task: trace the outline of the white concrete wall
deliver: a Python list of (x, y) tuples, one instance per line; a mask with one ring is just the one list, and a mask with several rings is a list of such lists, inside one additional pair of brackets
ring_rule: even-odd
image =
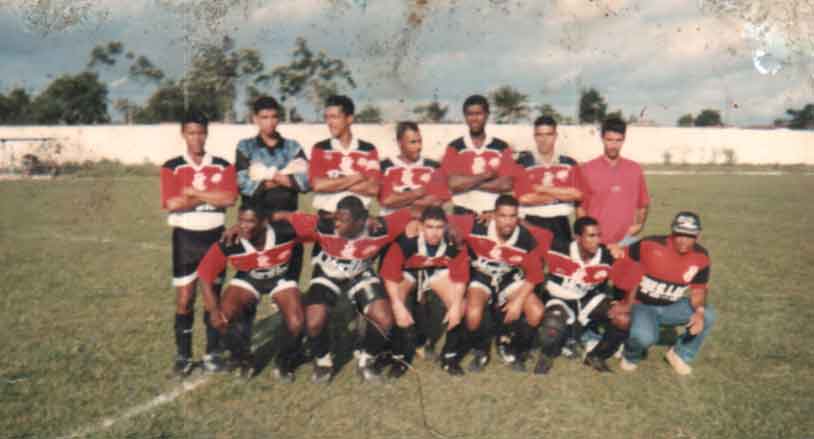
[[(733, 150), (738, 164), (814, 164), (814, 132), (782, 130), (759, 130), (703, 128), (645, 127), (629, 127), (623, 155), (643, 163), (663, 163), (665, 152), (670, 154), (672, 163), (704, 164), (726, 162), (725, 150)], [(82, 126), (70, 127), (58, 126), (0, 127), (0, 138), (51, 137), (57, 139), (47, 149), (58, 162), (110, 159), (130, 164), (149, 162), (158, 164), (184, 150), (177, 123), (136, 126)], [(558, 150), (583, 161), (599, 155), (602, 149), (596, 128), (588, 126), (561, 126)], [(207, 149), (218, 155), (233, 161), (235, 145), (239, 139), (254, 135), (255, 129), (250, 125), (212, 124)], [(439, 159), (447, 142), (465, 132), (465, 125), (421, 125), (426, 156)], [(396, 153), (393, 124), (380, 125), (358, 125), (353, 128), (356, 135), (377, 145), (383, 157)], [(518, 149), (527, 149), (533, 145), (530, 125), (489, 125), (488, 131), (490, 135), (501, 137)], [(282, 125), (280, 130), (283, 135), (298, 140), (309, 151), (312, 144), (328, 136), (327, 128), (322, 125)], [(12, 159), (17, 162), (24, 153), (33, 152), (42, 157), (47, 156), (38, 142), (7, 142), (0, 145), (0, 164), (6, 166)], [(58, 154), (52, 145), (60, 145)]]

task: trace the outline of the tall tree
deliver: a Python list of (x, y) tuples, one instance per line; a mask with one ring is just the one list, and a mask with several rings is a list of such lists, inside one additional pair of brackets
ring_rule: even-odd
[(326, 98), (343, 90), (344, 85), (355, 89), (356, 84), (350, 71), (342, 60), (329, 57), (326, 52), (320, 51), (316, 54), (309, 48), (306, 40), (301, 37), (296, 40), (291, 62), (287, 65), (279, 66), (275, 68), (269, 73), (258, 76), (255, 81), (256, 84), (264, 85), (270, 82), (276, 83), (281, 95), (281, 100), (304, 98), (311, 104), (318, 115)]
[(528, 95), (522, 93), (510, 86), (506, 85), (499, 88), (490, 93), (490, 99), (494, 108), (496, 123), (515, 123), (520, 120), (528, 119), (530, 110), (528, 103)]
[(677, 121), (677, 125), (680, 127), (690, 127), (694, 125), (695, 121), (694, 116), (690, 113), (689, 113), (682, 115)]
[(116, 64), (116, 59), (123, 51), (124, 47), (122, 43), (117, 41), (112, 41), (105, 44), (101, 44), (94, 47), (91, 52), (89, 61), (86, 66), (87, 69), (91, 69), (101, 64), (108, 66), (112, 66)]
[(814, 129), (814, 104), (808, 104), (800, 110), (791, 109), (787, 109), (786, 113), (792, 118), (788, 123), (788, 127), (792, 129)]
[(596, 123), (601, 121), (605, 118), (607, 109), (607, 103), (604, 97), (594, 88), (582, 89), (579, 105), (579, 123)]
[(107, 100), (108, 90), (106, 85), (99, 81), (98, 74), (94, 72), (83, 72), (76, 75), (62, 75), (49, 84), (47, 88), (35, 98), (32, 104), (34, 122), (45, 124), (66, 124), (70, 125), (106, 123), (110, 121), (107, 108)]
[(32, 101), (31, 97), (25, 89), (19, 88), (14, 88), (6, 95), (0, 94), (0, 124), (9, 125), (20, 125), (33, 123), (32, 116), (32, 109), (31, 107)]
[(124, 98), (118, 98), (120, 99), (115, 99), (112, 103), (113, 108), (121, 114), (125, 124), (132, 124), (138, 112), (143, 111), (140, 107), (128, 99)]
[(708, 109), (703, 109), (695, 119), (695, 126), (699, 127), (703, 127), (722, 126), (723, 124), (720, 112), (716, 110)]
[(357, 112), (354, 118), (354, 121), (362, 123), (382, 123), (383, 121), (381, 110), (379, 107), (372, 105), (368, 105), (364, 107), (364, 108)]
[(426, 123), (439, 123), (444, 120), (448, 111), (448, 105), (443, 105), (436, 99), (428, 104), (416, 106), (413, 110), (413, 113), (417, 115), (419, 119), (419, 122)]
[(539, 116), (548, 116), (552, 118), (559, 123), (563, 121), (563, 117), (552, 105), (548, 104), (543, 104), (537, 107), (537, 109), (539, 112)]

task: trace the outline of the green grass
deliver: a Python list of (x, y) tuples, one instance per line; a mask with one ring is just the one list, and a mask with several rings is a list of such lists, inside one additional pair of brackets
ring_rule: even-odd
[[(691, 377), (680, 378), (660, 359), (666, 347), (656, 346), (636, 373), (598, 376), (576, 362), (558, 360), (550, 376), (519, 375), (494, 362), (485, 373), (452, 380), (433, 365), (417, 360), (417, 372), (398, 382), (381, 386), (362, 386), (349, 364), (328, 387), (309, 383), (310, 365), (299, 369), (295, 385), (278, 385), (268, 369), (248, 383), (231, 376), (217, 376), (171, 402), (88, 435), (92, 437), (301, 437), (586, 438), (814, 438), (814, 301), (809, 274), (814, 263), (814, 244), (805, 238), (814, 225), (813, 176), (648, 176), (654, 203), (646, 233), (663, 233), (676, 210), (688, 209), (700, 211), (705, 228), (703, 242), (712, 255), (711, 301), (718, 307), (720, 320), (700, 354)], [(91, 427), (179, 386), (166, 376), (174, 353), (172, 321), (175, 294), (170, 286), (169, 230), (158, 207), (158, 179), (133, 177), (7, 182), (0, 184), (0, 268), (3, 285), (0, 303), (0, 437), (58, 437)], [(261, 333), (274, 332), (280, 321), (261, 305)], [(203, 351), (200, 304), (196, 320), (195, 351)]]

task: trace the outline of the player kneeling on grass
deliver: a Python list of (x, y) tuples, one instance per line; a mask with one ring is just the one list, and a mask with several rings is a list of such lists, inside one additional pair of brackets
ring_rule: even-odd
[[(220, 242), (213, 245), (198, 268), (198, 274), (203, 283), (203, 292), (206, 309), (214, 316), (213, 325), (224, 334), (227, 347), (244, 373), (251, 374), (254, 364), (251, 348), (252, 327), (256, 312), (256, 307), (262, 295), (269, 294), (282, 313), (285, 323), (276, 360), (276, 373), (283, 382), (293, 382), (295, 363), (300, 350), (301, 335), (304, 322), (304, 312), (296, 280), (288, 277), (292, 251), (299, 242), (294, 229), (288, 221), (269, 222), (266, 214), (261, 208), (243, 204), (239, 211), (237, 228), (238, 238), (233, 244)], [(214, 292), (213, 282), (226, 267), (227, 263), (237, 270), (219, 303)]]
[(350, 195), (338, 201), (336, 213), (332, 217), (295, 213), (277, 213), (288, 217), (301, 239), (315, 242), (311, 260), (314, 268), (308, 291), (304, 297), (307, 333), (311, 344), (311, 354), (315, 357), (314, 372), (311, 380), (316, 383), (330, 381), (335, 370), (331, 353), (331, 338), (328, 329), (329, 312), (341, 297), (347, 298), (370, 325), (364, 333), (357, 365), (359, 373), (365, 381), (379, 381), (382, 362), (377, 361), (389, 336), (393, 321), (392, 310), (379, 278), (373, 271), (374, 260), (381, 250), (403, 232), (411, 221), (411, 212), (406, 209), (369, 221), (368, 212), (360, 198)]
[(627, 371), (635, 370), (646, 349), (658, 341), (660, 326), (686, 326), (687, 330), (668, 351), (665, 358), (679, 375), (691, 374), (690, 363), (694, 360), (702, 344), (716, 320), (715, 309), (707, 302), (710, 259), (706, 250), (697, 241), (701, 232), (700, 218), (693, 212), (679, 212), (672, 222), (672, 233), (667, 236), (647, 237), (627, 248), (627, 256), (640, 264), (643, 275), (639, 284), (627, 297), (627, 303), (631, 308), (630, 335), (625, 344), (621, 368)]
[(543, 319), (541, 339), (542, 351), (535, 369), (536, 374), (546, 374), (552, 368), (554, 359), (560, 355), (569, 336), (577, 340), (582, 328), (604, 326), (603, 339), (585, 357), (585, 364), (601, 372), (612, 372), (605, 362), (622, 344), (627, 335), (628, 314), (624, 313), (624, 306), (616, 303), (610, 291), (609, 279), (615, 283), (613, 288), (630, 289), (637, 282), (638, 278), (633, 279), (634, 284), (626, 283), (625, 278), (628, 274), (625, 263), (616, 263), (608, 248), (600, 243), (600, 226), (593, 217), (582, 217), (574, 222), (575, 239), (571, 242), (555, 241), (546, 255), (548, 273), (541, 296), (545, 302), (545, 314)]
[(544, 305), (533, 292), (535, 286), (544, 280), (543, 265), (543, 256), (550, 246), (551, 234), (548, 230), (526, 227), (519, 223), (517, 199), (509, 195), (502, 195), (497, 198), (493, 218), (486, 223), (478, 222), (473, 215), (452, 216), (449, 222), (469, 249), (470, 263), (470, 279), (466, 293), (465, 329), (457, 328), (447, 334), (447, 341), (442, 353), (442, 368), (452, 375), (464, 374), (459, 363), (469, 348), (473, 349), (473, 358), (468, 368), (472, 372), (481, 372), (489, 360), (489, 349), (491, 338), (484, 328), (482, 317), (488, 306), (493, 309), (497, 325), (508, 325), (513, 335), (509, 348), (514, 356), (512, 367), (519, 371), (525, 371), (525, 359), (532, 345), (543, 316)]
[(446, 306), (447, 314), (444, 320), (450, 331), (461, 323), (465, 287), (469, 275), (468, 256), (465, 248), (461, 248), (446, 235), (447, 218), (442, 208), (437, 206), (425, 208), (421, 216), (421, 232), (416, 237), (409, 237), (405, 234), (400, 235), (394, 244), (390, 246), (384, 258), (380, 273), (390, 300), (396, 324), (393, 336), (393, 362), (389, 375), (395, 379), (403, 375), (412, 359), (416, 346), (416, 326), (411, 313), (404, 302), (413, 291), (418, 295), (425, 295), (431, 290), (439, 297)]

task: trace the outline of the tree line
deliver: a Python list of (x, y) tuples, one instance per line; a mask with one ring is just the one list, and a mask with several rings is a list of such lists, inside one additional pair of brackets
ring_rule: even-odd
[[(289, 122), (296, 123), (306, 121), (301, 108), (314, 108), (313, 121), (320, 120), (319, 110), (323, 101), (332, 94), (347, 93), (357, 86), (350, 69), (341, 59), (331, 57), (324, 50), (313, 51), (304, 38), (297, 38), (288, 64), (267, 68), (260, 52), (254, 48), (239, 48), (230, 36), (224, 36), (219, 43), (201, 45), (191, 56), (185, 73), (179, 78), (170, 77), (148, 57), (127, 50), (122, 42), (114, 41), (94, 46), (83, 72), (59, 75), (35, 96), (23, 88), (14, 88), (0, 95), (0, 125), (41, 124), (75, 125), (111, 123), (110, 108), (118, 112), (124, 123), (148, 124), (178, 120), (189, 107), (207, 114), (214, 121), (235, 122), (247, 119), (251, 102), (260, 95), (271, 94), (280, 98), (286, 111), (281, 116)], [(577, 113), (573, 117), (562, 114), (547, 102), (535, 106), (528, 95), (509, 85), (504, 85), (489, 92), (494, 122), (499, 123), (523, 123), (541, 115), (551, 116), (561, 124), (593, 124), (613, 115), (632, 123), (641, 122), (635, 114), (624, 117), (621, 110), (609, 111), (606, 99), (594, 86), (580, 90)], [(152, 91), (144, 103), (138, 103), (126, 98), (111, 98), (109, 86), (99, 76), (123, 73), (127, 79)], [(448, 123), (449, 106), (436, 99), (411, 109), (417, 120), (424, 123)], [(794, 129), (814, 129), (814, 103), (799, 109), (787, 109), (787, 118), (778, 118), (773, 124)], [(703, 127), (725, 125), (719, 110), (703, 109), (697, 115), (686, 114), (677, 119), (677, 125)], [(380, 123), (384, 121), (382, 109), (375, 105), (366, 105), (357, 112), (356, 121), (364, 123)]]

